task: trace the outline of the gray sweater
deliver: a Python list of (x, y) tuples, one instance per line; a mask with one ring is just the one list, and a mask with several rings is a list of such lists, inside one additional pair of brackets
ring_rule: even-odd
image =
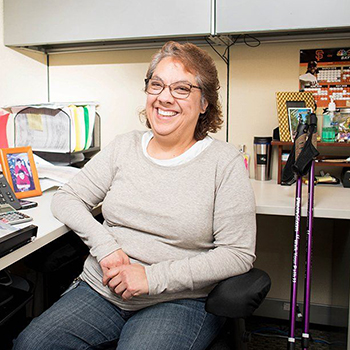
[[(256, 229), (254, 196), (240, 153), (230, 144), (215, 140), (195, 158), (184, 164), (168, 167), (155, 164), (143, 154), (141, 140), (143, 132), (135, 131), (117, 137), (91, 160), (86, 165), (70, 182), (58, 190), (53, 199), (52, 210), (54, 215), (79, 235), (91, 251), (85, 263), (81, 278), (111, 302), (126, 310), (137, 310), (157, 303), (174, 299), (206, 297), (218, 281), (249, 271), (254, 261)], [(100, 260), (120, 247), (129, 256), (132, 263), (139, 263), (145, 266), (150, 294), (135, 297), (128, 301), (124, 301), (102, 284), (102, 272), (99, 265)], [(103, 225), (96, 221), (91, 213), (92, 208), (102, 202), (102, 213), (105, 220)]]

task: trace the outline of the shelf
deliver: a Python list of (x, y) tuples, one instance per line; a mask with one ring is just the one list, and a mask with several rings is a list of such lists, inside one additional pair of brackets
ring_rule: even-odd
[[(278, 168), (277, 183), (279, 184), (281, 183), (282, 173), (283, 166), (286, 164), (286, 161), (282, 161), (282, 154), (284, 149), (289, 149), (293, 146), (293, 142), (286, 142), (274, 140), (271, 143), (272, 146), (277, 146), (278, 150)], [(319, 156), (317, 161), (315, 162), (315, 166), (320, 167), (320, 166), (335, 167), (350, 167), (350, 162), (333, 162), (319, 161), (326, 158), (329, 159), (341, 159), (346, 158), (350, 155), (350, 151), (349, 154), (344, 158), (344, 154), (341, 156), (333, 156), (335, 155), (329, 156), (324, 154)], [(345, 149), (343, 148), (350, 147), (350, 143), (346, 143), (336, 142), (332, 143), (318, 142), (317, 145), (319, 149), (320, 153), (322, 153), (321, 148), (330, 148), (337, 147), (340, 151), (340, 148)]]

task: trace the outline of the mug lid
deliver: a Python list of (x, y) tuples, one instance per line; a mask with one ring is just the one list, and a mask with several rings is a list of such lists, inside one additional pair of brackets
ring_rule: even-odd
[(272, 139), (272, 137), (254, 137), (254, 144), (262, 144), (271, 143)]

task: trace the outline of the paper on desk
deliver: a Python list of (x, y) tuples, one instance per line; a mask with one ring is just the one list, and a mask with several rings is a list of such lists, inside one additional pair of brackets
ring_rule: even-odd
[(18, 228), (17, 228), (12, 225), (5, 223), (4, 223), (0, 221), (0, 238), (5, 236), (9, 234), (18, 230)]
[(51, 167), (55, 166), (51, 163), (40, 157), (35, 154), (33, 154), (35, 164), (38, 169), (41, 166), (53, 166)]
[(49, 189), (52, 188), (56, 188), (61, 186), (63, 184), (61, 184), (54, 180), (46, 179), (48, 178), (42, 178), (44, 179), (39, 179), (40, 185), (40, 189), (41, 187), (42, 192), (44, 192)]
[(38, 170), (38, 174), (39, 178), (46, 178), (57, 181), (58, 182), (62, 184), (66, 183), (67, 182), (75, 176), (80, 170), (80, 169), (68, 166), (41, 166), (36, 170)]
[(56, 186), (60, 186), (64, 184), (74, 177), (80, 170), (80, 169), (69, 166), (57, 166), (47, 161), (36, 155), (34, 155), (34, 159), (38, 173), (39, 178), (42, 191)]

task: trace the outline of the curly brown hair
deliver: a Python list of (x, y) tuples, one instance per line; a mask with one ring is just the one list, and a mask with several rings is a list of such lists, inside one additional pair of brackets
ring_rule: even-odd
[[(194, 136), (197, 141), (205, 138), (209, 132), (215, 133), (220, 129), (223, 122), (221, 107), (219, 100), (218, 91), (220, 87), (217, 70), (214, 62), (207, 52), (201, 49), (195, 45), (190, 43), (181, 44), (173, 41), (169, 41), (153, 56), (146, 75), (146, 84), (152, 76), (157, 66), (162, 59), (166, 57), (172, 57), (182, 63), (189, 72), (195, 75), (198, 86), (201, 88), (202, 93), (201, 102), (203, 106), (206, 100), (208, 104), (205, 112), (200, 115), (195, 129)], [(145, 109), (139, 115), (146, 118), (146, 127), (151, 128)]]

